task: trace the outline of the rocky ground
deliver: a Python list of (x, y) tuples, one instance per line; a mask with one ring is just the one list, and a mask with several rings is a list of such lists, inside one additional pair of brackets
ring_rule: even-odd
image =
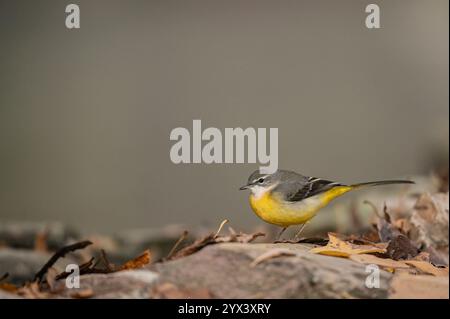
[[(113, 236), (87, 235), (58, 223), (45, 224), (33, 223), (0, 223), (0, 298), (449, 298), (448, 255), (448, 217), (449, 211), (448, 192), (437, 192), (416, 194), (407, 200), (390, 201), (388, 206), (372, 205), (374, 219), (371, 227), (348, 234), (327, 233), (319, 238), (305, 238), (295, 243), (273, 243), (271, 238), (258, 232), (248, 234), (235, 231), (223, 222), (217, 230), (191, 230), (190, 234), (184, 233), (184, 227), (174, 226), (156, 230), (134, 230), (117, 234)], [(72, 275), (65, 272), (67, 264), (78, 265), (81, 275), (79, 288), (68, 288), (73, 281)]]

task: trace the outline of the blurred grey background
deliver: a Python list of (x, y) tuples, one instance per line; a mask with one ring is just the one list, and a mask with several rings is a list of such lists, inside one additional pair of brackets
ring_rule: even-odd
[[(448, 1), (338, 1), (330, 0), (288, 1), (207, 0), (199, 1), (75, 1), (81, 8), (81, 30), (68, 30), (65, 26), (65, 7), (70, 1), (8, 1), (0, 0), (0, 221), (61, 221), (91, 231), (107, 232), (136, 227), (157, 227), (172, 223), (216, 225), (226, 217), (236, 226), (258, 225), (262, 223), (249, 209), (246, 193), (237, 191), (257, 164), (173, 164), (169, 157), (171, 129), (181, 126), (191, 129), (193, 119), (201, 119), (204, 127), (279, 127), (279, 165), (306, 174), (349, 182), (427, 174), (436, 166), (448, 160), (449, 107), (448, 84)], [(381, 30), (370, 30), (365, 27), (365, 5), (376, 2), (381, 8)]]

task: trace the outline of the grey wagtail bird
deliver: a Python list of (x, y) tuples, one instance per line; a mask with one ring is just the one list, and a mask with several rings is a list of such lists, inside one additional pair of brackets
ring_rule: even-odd
[(404, 180), (386, 180), (360, 183), (351, 185), (346, 185), (341, 183), (314, 177), (304, 176), (295, 172), (286, 170), (279, 170), (272, 174), (262, 174), (257, 170), (249, 176), (247, 184), (241, 187), (240, 190), (251, 189), (251, 194), (249, 198), (251, 207), (258, 217), (266, 222), (282, 227), (282, 228), (276, 239), (279, 239), (284, 231), (290, 226), (297, 225), (302, 225), (294, 238), (296, 241), (305, 226), (317, 213), (322, 208), (326, 206), (334, 199), (350, 191), (369, 186), (373, 186), (395, 184), (414, 184), (414, 181)]

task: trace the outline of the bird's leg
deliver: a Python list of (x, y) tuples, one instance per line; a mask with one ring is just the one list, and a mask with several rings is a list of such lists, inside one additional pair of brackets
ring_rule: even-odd
[(274, 241), (274, 242), (278, 242), (281, 236), (285, 231), (288, 227), (283, 227), (277, 235)]
[(309, 222), (306, 222), (302, 224), (299, 230), (296, 234), (294, 238), (294, 241), (298, 241), (300, 239), (299, 237), (302, 232), (307, 224)]

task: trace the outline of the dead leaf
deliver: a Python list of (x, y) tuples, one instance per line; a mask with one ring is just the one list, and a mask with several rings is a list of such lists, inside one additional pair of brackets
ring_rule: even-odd
[(373, 264), (386, 268), (394, 269), (394, 270), (398, 268), (406, 268), (404, 269), (410, 268), (406, 263), (389, 259), (381, 258), (373, 255), (367, 254), (359, 254), (357, 255), (352, 255), (349, 257), (350, 259), (360, 263), (367, 264)]
[(90, 298), (94, 296), (94, 292), (91, 288), (87, 288), (87, 289), (77, 291), (71, 294), (71, 298), (80, 299), (86, 299)]
[(184, 299), (188, 298), (195, 299), (209, 299), (213, 297), (207, 288), (191, 290), (186, 289), (182, 289), (178, 287), (171, 283), (162, 283), (153, 288), (153, 290), (151, 294), (151, 298), (158, 299)]
[(295, 252), (292, 251), (288, 249), (279, 248), (275, 248), (268, 251), (264, 253), (256, 258), (251, 262), (250, 267), (254, 267), (259, 264), (267, 260), (274, 258), (285, 256), (296, 256)]
[[(425, 192), (417, 201), (410, 219), (411, 227), (410, 236), (419, 246), (427, 249), (432, 247), (447, 266), (448, 265), (449, 259), (448, 253), (449, 241), (449, 194), (440, 193), (432, 195)], [(444, 253), (439, 253), (441, 251)]]
[(357, 245), (349, 243), (340, 239), (334, 234), (328, 232), (329, 241), (327, 245), (323, 247), (317, 247), (310, 250), (310, 252), (320, 254), (339, 257), (345, 257), (347, 258), (352, 255), (357, 254), (379, 253), (383, 253), (386, 251), (384, 248), (380, 248), (373, 245)]
[(386, 253), (389, 257), (395, 260), (406, 259), (411, 259), (418, 255), (419, 251), (414, 245), (409, 238), (404, 235), (400, 234), (389, 242)]
[(424, 261), (412, 260), (406, 260), (405, 262), (406, 264), (411, 265), (423, 272), (429, 274), (436, 276), (449, 276), (449, 271), (448, 267), (442, 268), (440, 268), (436, 267), (429, 263)]
[(9, 283), (0, 283), (0, 289), (3, 290), (8, 291), (6, 292), (16, 293), (18, 289), (18, 287), (13, 284)]
[(144, 253), (137, 257), (132, 260), (129, 261), (122, 265), (118, 270), (128, 270), (141, 268), (148, 264), (150, 261), (151, 257), (150, 250), (145, 250)]

